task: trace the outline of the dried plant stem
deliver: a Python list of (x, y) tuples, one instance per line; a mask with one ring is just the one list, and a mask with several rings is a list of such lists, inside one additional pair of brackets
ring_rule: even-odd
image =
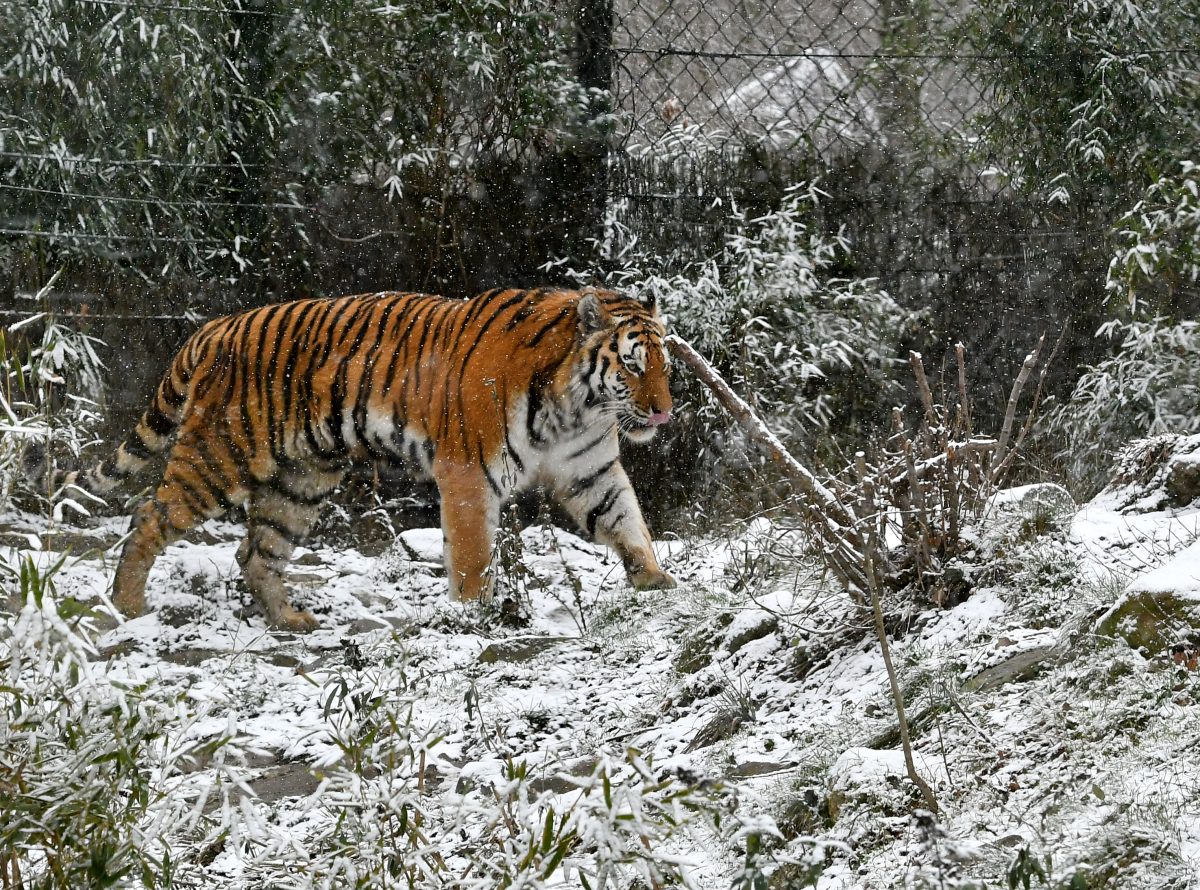
[(965, 363), (965, 345), (959, 341), (955, 346), (959, 402), (958, 423), (959, 428), (964, 436), (970, 437), (972, 427), (970, 405), (967, 389)]
[[(901, 691), (892, 662), (881, 602), (877, 560), (885, 558), (878, 525), (886, 520), (886, 511), (880, 509), (876, 488), (862, 452), (857, 453), (855, 462), (861, 496), (855, 504), (856, 516), (791, 455), (745, 402), (738, 397), (716, 371), (686, 342), (675, 336), (667, 338), (668, 348), (687, 365), (735, 418), (750, 437), (767, 451), (799, 486), (808, 499), (806, 510), (826, 546), (826, 558), (832, 562), (835, 570), (868, 596), (876, 630), (899, 724), (901, 740), (908, 776), (921, 792), (926, 806), (931, 812), (937, 813), (937, 803), (929, 784), (917, 773)], [(921, 498), (921, 486), (915, 480), (915, 469), (911, 457), (911, 444), (907, 441), (913, 492)], [(934, 417), (931, 397), (928, 402), (930, 417)], [(918, 355), (914, 367), (921, 367)], [(858, 530), (865, 527), (865, 538)]]
[(910, 351), (909, 356), (914, 378), (925, 414), (925, 422), (919, 429), (923, 450), (927, 452), (932, 449), (935, 431), (940, 428), (937, 411), (934, 404), (927, 377), (924, 369), (922, 355), (915, 351)]
[(873, 529), (868, 531), (868, 546), (866, 552), (865, 566), (870, 602), (876, 633), (888, 679), (897, 719), (902, 749), (908, 777), (919, 790), (928, 809), (935, 815), (938, 811), (937, 801), (930, 786), (918, 773), (912, 751), (911, 738), (901, 691), (891, 656), (882, 607), (874, 555), (876, 551), (875, 533)]
[(1039, 339), (1033, 352), (1028, 353), (1013, 384), (1007, 404), (1004, 419), (993, 457), (993, 463), (989, 475), (989, 481), (994, 485), (998, 480), (1000, 475), (1007, 465), (1009, 455), (1008, 446), (1014, 423), (1017, 406), (1022, 392), (1038, 360), (1045, 338), (1044, 333)]
[(919, 530), (919, 537), (918, 544), (924, 564), (929, 566), (932, 562), (929, 546), (930, 542), (930, 523), (924, 495), (924, 489), (917, 476), (911, 440), (905, 438), (903, 442), (904, 454), (909, 487), (909, 494), (912, 504), (915, 509)]

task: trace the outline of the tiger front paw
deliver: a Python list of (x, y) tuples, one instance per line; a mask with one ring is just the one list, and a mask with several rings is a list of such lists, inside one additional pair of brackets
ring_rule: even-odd
[(318, 621), (309, 611), (297, 610), (289, 606), (284, 606), (270, 618), (270, 627), (287, 632), (304, 634), (314, 631), (320, 626)]
[(629, 581), (636, 590), (664, 590), (677, 588), (678, 583), (672, 576), (659, 569), (643, 569), (629, 574)]

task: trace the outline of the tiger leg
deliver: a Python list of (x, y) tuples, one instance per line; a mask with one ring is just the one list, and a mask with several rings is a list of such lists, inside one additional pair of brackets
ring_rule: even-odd
[(241, 495), (237, 481), (228, 479), (215, 465), (222, 456), (193, 435), (176, 442), (170, 454), (162, 481), (151, 498), (138, 507), (131, 521), (130, 533), (123, 547), (114, 582), (113, 602), (123, 615), (133, 618), (145, 611), (145, 586), (149, 571), (164, 548), (180, 538), (190, 529), (202, 521), (219, 516)]
[(260, 485), (252, 492), (248, 509), (247, 534), (236, 555), (247, 586), (263, 608), (270, 626), (292, 632), (307, 633), (320, 625), (310, 612), (295, 609), (290, 602), (283, 574), (295, 546), (302, 541), (316, 520), (323, 494), (314, 497), (302, 496), (277, 482)]
[(449, 582), (450, 598), (455, 601), (471, 601), (490, 598), (493, 591), (493, 584), (488, 572), (495, 536), (499, 521), (500, 497), (490, 486), (482, 468), (442, 464), (435, 467), (434, 474), (441, 498), (441, 520), (445, 545), (444, 560)]
[(622, 560), (631, 585), (637, 589), (669, 589), (677, 586), (675, 579), (661, 569), (653, 549), (652, 540), (628, 477), (618, 461), (614, 458), (600, 469), (575, 478), (568, 484), (556, 485), (555, 492), (557, 499), (573, 520), (595, 540), (615, 550)]

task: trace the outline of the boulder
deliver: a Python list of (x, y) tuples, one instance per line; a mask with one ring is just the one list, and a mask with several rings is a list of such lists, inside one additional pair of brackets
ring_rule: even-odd
[(1169, 651), (1180, 645), (1200, 639), (1200, 598), (1195, 591), (1188, 592), (1132, 590), (1127, 593), (1096, 622), (1096, 635), (1123, 638), (1131, 647), (1151, 658)]

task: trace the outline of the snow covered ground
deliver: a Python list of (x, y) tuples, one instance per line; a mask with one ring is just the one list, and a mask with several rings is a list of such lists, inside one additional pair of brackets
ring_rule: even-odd
[[(1112, 490), (1076, 512), (1053, 498), (1007, 497), (983, 525), (971, 596), (950, 610), (893, 601), (894, 650), (913, 730), (918, 770), (932, 786), (941, 811), (930, 820), (905, 774), (887, 680), (868, 619), (805, 556), (795, 534), (761, 519), (719, 538), (661, 543), (663, 565), (681, 581), (678, 591), (634, 592), (612, 554), (561, 530), (536, 525), (522, 533), (520, 567), (507, 578), (527, 615), (512, 626), (497, 611), (447, 602), (439, 531), (412, 529), (378, 557), (319, 542), (297, 553), (290, 570), (295, 601), (323, 622), (308, 636), (272, 633), (238, 581), (234, 558), (241, 527), (211, 522), (192, 540), (172, 546), (150, 574), (147, 615), (99, 633), (92, 658), (111, 675), (176, 691), (191, 712), (207, 715), (185, 730), (196, 737), (235, 728), (246, 756), (237, 773), (255, 795), (245, 818), (305, 847), (334, 810), (317, 806), (330, 770), (349, 756), (330, 715), (331, 694), (346, 677), (400, 662), (411, 677), (412, 724), (439, 738), (422, 763), (421, 795), (445, 801), (504, 786), (520, 762), (540, 793), (563, 806), (577, 792), (568, 777), (586, 777), (634, 747), (655, 774), (718, 781), (736, 793), (740, 818), (774, 820), (765, 842), (774, 888), (1001, 887), (1015, 862), (1036, 863), (1052, 887), (1179, 887), (1200, 886), (1200, 677), (1190, 645), (1200, 649), (1200, 624), (1182, 623), (1163, 647), (1133, 648), (1125, 613), (1103, 624), (1131, 595), (1163, 591), (1200, 600), (1200, 508), (1146, 502)], [(96, 601), (111, 583), (113, 549), (126, 520), (107, 518), (70, 531), (71, 550), (94, 552), (71, 560), (56, 576), (58, 600)], [(700, 888), (728, 888), (743, 867), (745, 838), (697, 827), (666, 840)], [(253, 846), (234, 837), (201, 850), (212, 887), (263, 886)], [(9, 564), (25, 554), (48, 565), (54, 552), (30, 547), (20, 535), (45, 533), (44, 521), (11, 514), (3, 522)], [(186, 787), (194, 794), (218, 766), (197, 763)], [(451, 852), (455, 839), (428, 837)]]

